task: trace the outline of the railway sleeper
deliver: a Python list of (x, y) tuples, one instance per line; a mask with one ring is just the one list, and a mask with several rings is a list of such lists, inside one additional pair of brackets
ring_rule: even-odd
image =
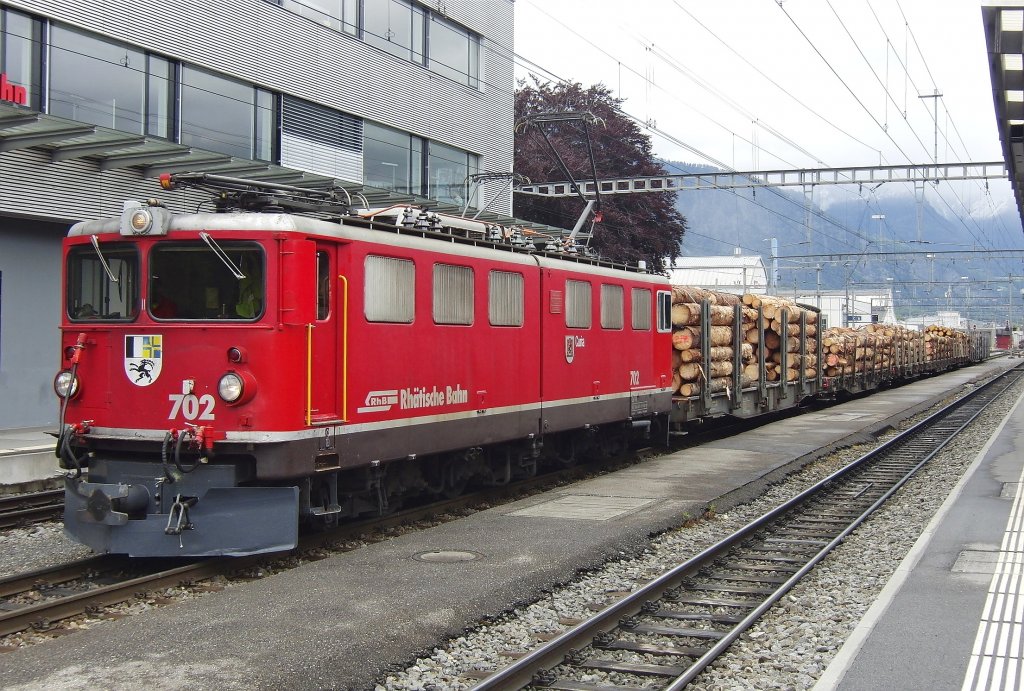
[(609, 672), (629, 674), (639, 676), (658, 676), (670, 678), (677, 677), (684, 673), (685, 668), (678, 666), (626, 662), (596, 658), (589, 658), (578, 665), (583, 668), (592, 669)]

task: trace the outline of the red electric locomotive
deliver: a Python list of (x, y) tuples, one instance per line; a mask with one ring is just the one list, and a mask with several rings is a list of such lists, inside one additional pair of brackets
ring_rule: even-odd
[(179, 215), (154, 202), (128, 203), (121, 217), (78, 223), (72, 228), (64, 246), (63, 366), (54, 383), (61, 402), (60, 464), (67, 469), (65, 531), (94, 550), (143, 556), (243, 555), (292, 548), (301, 521), (329, 524), (342, 517), (389, 510), (409, 494), (459, 492), (469, 482), (500, 483), (534, 473), (541, 461), (569, 462), (581, 450), (612, 447), (636, 431), (664, 423), (671, 406), (670, 292), (666, 278), (557, 251), (553, 238), (403, 206), (361, 210), (327, 192), (199, 175), (163, 176), (163, 186), (214, 186), (218, 192), (216, 212)]

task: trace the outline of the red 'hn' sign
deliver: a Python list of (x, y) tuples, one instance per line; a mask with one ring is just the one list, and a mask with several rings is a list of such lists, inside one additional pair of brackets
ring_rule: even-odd
[(25, 87), (8, 82), (7, 77), (5, 73), (0, 73), (0, 100), (8, 101), (20, 105), (27, 105), (27, 92)]

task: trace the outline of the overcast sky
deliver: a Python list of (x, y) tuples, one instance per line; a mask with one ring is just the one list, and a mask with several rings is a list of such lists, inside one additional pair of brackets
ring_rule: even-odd
[[(724, 164), (740, 170), (912, 163), (927, 163), (933, 159), (936, 127), (932, 109), (938, 104), (938, 162), (1002, 160), (994, 114), (979, 0), (747, 0), (516, 0), (515, 52), (521, 57), (516, 76), (532, 73), (590, 84), (601, 81), (625, 100), (624, 110), (643, 121), (652, 120), (658, 131), (650, 131), (656, 152), (666, 159)], [(977, 183), (961, 186), (966, 206), (980, 205), (985, 191)], [(993, 181), (990, 188), (996, 204), (1013, 203), (1007, 181)], [(919, 98), (939, 90), (941, 99)]]

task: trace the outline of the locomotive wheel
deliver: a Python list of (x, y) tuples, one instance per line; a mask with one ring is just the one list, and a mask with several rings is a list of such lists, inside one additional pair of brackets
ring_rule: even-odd
[(464, 493), (469, 482), (469, 477), (452, 467), (452, 471), (446, 476), (445, 488), (442, 492), (443, 497), (447, 499), (453, 499), (459, 497)]

